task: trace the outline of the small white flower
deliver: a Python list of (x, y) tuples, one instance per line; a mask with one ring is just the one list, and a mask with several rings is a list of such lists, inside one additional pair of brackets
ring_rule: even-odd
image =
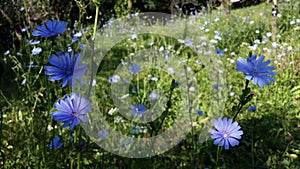
[(273, 48), (277, 49), (278, 48), (278, 44), (276, 42), (272, 42), (272, 44)]
[(54, 130), (52, 129), (54, 128), (50, 125), (47, 126), (48, 131)]
[(178, 42), (181, 43), (185, 43), (185, 40), (179, 39), (178, 38)]
[(158, 99), (158, 96), (156, 92), (152, 91), (149, 96), (149, 98), (153, 101)]
[(293, 19), (291, 22), (290, 20), (290, 25), (294, 25), (295, 23), (295, 21)]
[(209, 41), (211, 42), (209, 43), (216, 44), (219, 42), (217, 40), (213, 39)]
[(113, 115), (114, 113), (118, 111), (118, 108), (111, 108), (108, 112), (109, 115)]
[(4, 55), (8, 55), (10, 52), (8, 49), (4, 54)]
[(33, 55), (37, 55), (43, 50), (39, 47), (35, 47), (32, 49), (32, 53)]
[(32, 45), (35, 45), (40, 43), (40, 41), (38, 40), (34, 40), (32, 39), (28, 42)]
[(68, 48), (68, 52), (72, 52), (72, 48), (69, 46)]
[(155, 82), (158, 81), (158, 78), (154, 77), (151, 77), (150, 80)]
[(96, 86), (96, 81), (97, 80), (93, 79), (92, 84), (92, 86)]
[(220, 35), (220, 32), (219, 31), (215, 31), (213, 32), (217, 35)]
[(82, 32), (78, 32), (73, 35), (74, 37), (78, 37), (78, 38), (82, 36)]
[(131, 39), (136, 39), (137, 37), (136, 33), (135, 35), (134, 33), (131, 37)]
[(222, 40), (222, 38), (220, 36), (216, 35), (213, 37), (218, 40)]
[(160, 52), (164, 51), (164, 47), (162, 45), (159, 49), (159, 53)]
[(25, 77), (21, 83), (21, 85), (24, 85), (26, 83), (26, 79)]
[(150, 42), (149, 41), (148, 46), (150, 46), (154, 45), (154, 42)]
[(253, 41), (255, 42), (253, 43), (260, 44), (260, 40), (258, 39), (257, 39)]
[(267, 37), (271, 37), (272, 35), (271, 31), (270, 33), (269, 31), (266, 35)]
[(114, 118), (114, 123), (120, 123), (124, 122), (124, 120), (121, 116), (117, 116), (115, 117)]
[(168, 73), (170, 74), (174, 74), (175, 72), (173, 68), (168, 68)]
[(198, 37), (201, 39), (199, 40), (206, 40), (206, 38), (207, 37), (203, 36)]
[(185, 44), (187, 47), (192, 46), (193, 42), (192, 40), (187, 40), (186, 39)]
[(113, 76), (109, 78), (109, 82), (112, 83), (118, 83), (120, 80), (121, 79), (119, 75), (113, 75)]
[(280, 39), (281, 37), (280, 33), (279, 35), (278, 33), (277, 38)]
[(257, 44), (252, 45), (254, 46), (250, 46), (248, 47), (252, 50), (256, 50), (258, 46), (257, 45)]

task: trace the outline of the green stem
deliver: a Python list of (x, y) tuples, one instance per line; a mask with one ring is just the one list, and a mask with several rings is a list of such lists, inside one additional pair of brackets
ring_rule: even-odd
[(93, 35), (92, 39), (94, 42), (95, 39), (97, 27), (98, 17), (99, 9), (99, 5), (96, 4), (96, 9), (95, 18), (93, 31)]
[[(190, 86), (188, 77), (187, 72), (188, 74), (187, 69), (187, 65), (184, 65), (185, 75), (187, 87), (187, 94), (188, 104), (189, 116), (191, 125), (191, 129), (192, 137), (194, 137), (194, 132), (193, 121), (191, 111), (192, 106), (191, 104), (192, 100), (190, 100), (190, 91), (189, 93)], [(191, 160), (193, 164), (197, 164), (196, 163), (194, 160), (195, 155), (196, 157), (195, 151), (193, 151), (193, 155), (191, 156)], [(192, 139), (193, 144), (193, 148), (196, 149), (197, 147), (195, 139)], [(196, 168), (196, 165), (194, 165), (194, 168)], [(189, 61), (188, 59), (187, 63), (188, 65), (188, 61)]]
[(77, 169), (80, 169), (80, 158), (81, 160), (80, 155), (80, 151), (77, 155)]
[(92, 40), (90, 44), (92, 54), (91, 52), (91, 77), (89, 85), (89, 88), (87, 96), (89, 97), (91, 93), (91, 90), (94, 77), (94, 71), (95, 73), (94, 66), (94, 45), (96, 34), (97, 28), (98, 18), (99, 8), (99, 4), (96, 4), (95, 2), (96, 8), (95, 19), (94, 23), (93, 32)]
[[(175, 80), (172, 80), (170, 92), (167, 104), (167, 108), (165, 110), (162, 115), (163, 115), (163, 118), (158, 127), (155, 131), (155, 135), (157, 135), (160, 129), (161, 129), (165, 119), (168, 114), (169, 110), (169, 109), (171, 106), (172, 105), (171, 102), (172, 95), (175, 87), (173, 86), (175, 82)], [(152, 130), (150, 135), (152, 136), (153, 132), (153, 130)]]
[(218, 143), (217, 151), (216, 164), (216, 169), (218, 166), (219, 156), (221, 152), (221, 147)]
[(245, 90), (244, 88), (243, 93), (243, 95), (242, 93), (241, 99), (238, 106), (238, 110), (234, 116), (233, 119), (234, 122), (237, 116), (240, 112), (243, 107), (246, 103), (245, 102), (248, 98), (248, 96), (247, 96), (249, 92), (248, 91), (249, 88), (248, 87), (250, 81), (248, 80), (246, 80)]
[[(3, 111), (1, 111), (0, 114), (0, 126), (1, 130), (0, 133), (0, 138), (3, 138), (3, 132), (2, 134), (3, 129), (2, 131), (3, 125), (2, 127), (3, 121)], [(3, 162), (2, 165), (3, 163), (2, 167), (4, 168), (6, 160), (5, 162), (5, 156), (3, 151), (2, 151), (0, 151), (1, 153), (1, 158)], [(1, 150), (2, 150), (2, 144), (3, 146), (2, 142), (0, 145), (1, 145)], [(2, 90), (0, 91), (3, 96), (4, 96), (2, 92)], [(4, 148), (3, 149), (4, 151)]]

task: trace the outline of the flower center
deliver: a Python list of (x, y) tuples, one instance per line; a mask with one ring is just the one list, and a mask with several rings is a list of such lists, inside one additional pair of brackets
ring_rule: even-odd
[(67, 69), (66, 74), (68, 75), (72, 75), (73, 74), (73, 70), (71, 69)]
[(224, 133), (223, 136), (225, 139), (228, 138), (228, 134), (226, 133)]

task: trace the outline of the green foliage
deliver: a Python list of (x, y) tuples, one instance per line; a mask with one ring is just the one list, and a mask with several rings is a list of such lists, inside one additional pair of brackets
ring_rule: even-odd
[[(142, 71), (130, 84), (130, 88), (135, 87), (142, 90), (138, 92), (130, 90), (130, 96), (133, 103), (144, 103), (149, 107), (146, 97), (151, 90), (158, 88), (164, 91), (171, 104), (166, 104), (163, 115), (150, 124), (142, 124), (131, 122), (125, 119), (123, 123), (117, 123), (115, 119), (121, 116), (117, 109), (113, 114), (107, 113), (115, 107), (112, 99), (108, 95), (110, 91), (108, 79), (123, 59), (142, 49), (153, 49), (157, 50), (162, 46), (173, 45), (169, 52), (183, 59), (190, 59), (189, 66), (195, 71), (197, 82), (200, 86), (201, 90), (198, 97), (203, 100), (198, 106), (204, 113), (204, 117), (199, 117), (193, 133), (191, 133), (175, 147), (167, 152), (150, 158), (140, 159), (131, 159), (117, 156), (98, 147), (84, 132), (80, 126), (76, 127), (74, 139), (70, 139), (72, 132), (61, 128), (61, 124), (51, 119), (50, 113), (54, 111), (53, 104), (65, 94), (70, 92), (71, 88), (61, 88), (61, 82), (49, 82), (44, 71), (44, 66), (49, 64), (47, 60), (52, 53), (70, 48), (79, 53), (79, 46), (92, 35), (90, 28), (85, 28), (92, 19), (86, 19), (93, 15), (95, 7), (93, 3), (100, 5), (104, 17), (110, 18), (113, 14), (104, 7), (112, 7), (117, 18), (124, 16), (131, 12), (127, 9), (128, 1), (68, 1), (58, 9), (46, 8), (56, 3), (51, 1), (25, 1), (20, 7), (25, 4), (25, 15), (8, 14), (18, 21), (4, 32), (14, 32), (16, 27), (23, 27), (27, 25), (36, 26), (36, 22), (26, 19), (28, 17), (38, 17), (38, 22), (43, 22), (48, 19), (56, 17), (54, 11), (58, 11), (59, 18), (70, 22), (68, 26), (71, 30), (54, 39), (44, 39), (37, 45), (43, 49), (39, 55), (30, 54), (34, 46), (29, 44), (27, 39), (33, 38), (31, 34), (32, 29), (15, 35), (19, 37), (18, 43), (14, 42), (9, 54), (3, 57), (3, 61), (7, 70), (2, 80), (0, 94), (0, 105), (1, 109), (0, 118), (0, 168), (109, 168), (113, 169), (122, 168), (215, 168), (217, 152), (217, 148), (210, 139), (203, 143), (197, 142), (205, 115), (211, 113), (208, 105), (212, 88), (204, 65), (196, 64), (195, 53), (173, 38), (156, 35), (139, 35), (133, 40), (129, 38), (123, 40), (113, 47), (102, 62), (96, 78), (97, 83), (95, 91), (101, 112), (106, 112), (105, 117), (112, 127), (126, 135), (141, 137), (156, 135), (169, 128), (180, 113), (178, 105), (182, 98), (178, 89), (170, 87), (173, 79), (167, 73), (154, 69)], [(272, 41), (265, 37), (267, 33), (271, 31), (271, 6), (261, 5), (232, 11), (231, 16), (226, 16), (219, 11), (215, 11), (210, 15), (197, 17), (194, 23), (208, 40), (215, 39), (215, 31), (219, 32), (220, 39), (216, 45), (221, 51), (226, 49), (224, 56), (219, 58), (224, 64), (224, 72), (228, 84), (233, 87), (224, 91), (228, 94), (234, 91), (234, 96), (228, 96), (223, 116), (231, 117), (235, 114), (231, 109), (238, 104), (237, 96), (242, 94), (244, 86), (244, 75), (235, 70), (235, 63), (230, 63), (240, 57), (246, 58), (250, 52), (260, 55), (264, 55), (273, 61), (272, 65), (276, 66), (276, 82), (262, 89), (250, 83), (249, 86), (255, 94), (252, 100), (243, 107), (237, 119), (244, 133), (239, 145), (227, 151), (222, 151), (219, 162), (219, 168), (297, 168), (300, 164), (300, 122), (300, 86), (299, 82), (300, 48), (299, 22), (291, 26), (290, 21), (299, 19), (299, 1), (291, 1), (287, 3), (279, 3), (279, 10), (282, 15), (278, 20), (280, 38), (276, 40), (280, 46), (276, 51), (272, 45)], [(133, 10), (152, 11), (159, 8), (166, 11), (166, 1), (133, 1)], [(56, 135), (62, 135), (63, 148), (55, 150), (49, 150), (49, 144)], [(78, 31), (85, 27), (83, 37), (79, 42), (71, 43), (72, 31)], [(136, 135), (129, 132), (132, 126), (144, 126), (148, 127), (148, 132)], [(149, 74), (154, 74), (162, 80), (156, 86), (147, 79)], [(251, 113), (246, 109), (251, 105), (257, 105), (257, 111)], [(45, 12), (49, 16), (41, 16), (33, 11)], [(261, 42), (256, 49), (252, 48), (257, 39)], [(72, 28), (73, 20), (78, 20), (77, 25)], [(154, 45), (147, 44), (155, 41)], [(9, 4), (5, 2), (1, 7)], [(291, 46), (292, 50), (287, 49)], [(265, 39), (266, 43), (262, 44)]]

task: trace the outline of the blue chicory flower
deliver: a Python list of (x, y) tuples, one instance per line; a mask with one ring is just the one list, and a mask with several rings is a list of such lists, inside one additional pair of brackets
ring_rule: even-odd
[(218, 48), (216, 48), (216, 53), (220, 55), (220, 56), (224, 56), (224, 51), (223, 51)]
[(238, 124), (237, 122), (233, 122), (232, 118), (228, 119), (225, 117), (224, 119), (220, 118), (217, 120), (213, 120), (212, 122), (215, 129), (214, 129), (210, 131), (212, 140), (213, 139), (215, 139), (214, 142), (215, 145), (219, 144), (220, 146), (224, 146), (226, 150), (229, 149), (229, 145), (233, 146), (231, 147), (238, 145), (239, 143), (240, 142), (236, 139), (241, 139), (241, 135), (243, 135), (243, 131), (239, 130), (241, 128)]
[(174, 89), (175, 88), (179, 86), (179, 83), (178, 82), (174, 82), (173, 85)]
[(85, 44), (82, 44), (78, 47), (82, 50), (85, 46)]
[(32, 32), (33, 37), (34, 36), (47, 37), (51, 37), (56, 36), (63, 33), (66, 29), (68, 23), (63, 21), (49, 20), (44, 25), (38, 26), (35, 28), (37, 29)]
[(201, 110), (197, 109), (196, 111), (199, 116), (202, 116), (203, 114), (203, 112)]
[(213, 88), (217, 89), (218, 88), (220, 87), (220, 84), (216, 84), (218, 83), (214, 84), (213, 83)]
[(76, 134), (72, 133), (70, 137), (70, 140), (73, 141), (74, 139), (74, 135)]
[(101, 138), (105, 138), (107, 136), (108, 132), (109, 131), (103, 130), (102, 130), (98, 132), (98, 136)]
[(91, 108), (90, 102), (83, 96), (82, 95), (81, 97), (79, 93), (71, 93), (70, 96), (66, 95), (65, 95), (63, 100), (61, 99), (60, 99), (54, 104), (54, 108), (58, 110), (56, 111), (51, 114), (53, 119), (59, 122), (64, 122), (64, 123), (62, 127), (64, 128), (70, 125), (69, 130), (71, 130), (81, 122), (79, 121), (85, 122), (89, 121), (88, 120), (86, 116), (85, 116)]
[(61, 142), (60, 136), (56, 136), (58, 137), (55, 137), (51, 143), (49, 145), (50, 149), (54, 148), (53, 147), (53, 145), (55, 149), (57, 149), (61, 148), (63, 144)]
[(258, 84), (261, 88), (264, 87), (265, 84), (270, 85), (271, 82), (275, 82), (275, 79), (270, 76), (272, 76), (278, 74), (275, 72), (271, 72), (276, 68), (272, 66), (268, 66), (268, 64), (272, 61), (268, 60), (265, 62), (263, 62), (264, 58), (264, 56), (260, 56), (257, 60), (257, 55), (253, 55), (245, 61), (241, 58), (238, 58), (238, 59), (236, 63), (236, 70), (242, 72), (246, 74), (246, 77), (244, 77), (248, 80), (252, 80), (252, 83), (255, 84), (259, 83)]
[(131, 90), (132, 92), (136, 92), (137, 91), (137, 87), (135, 86), (133, 86)]
[(78, 41), (78, 37), (72, 37), (71, 42), (72, 40), (72, 44), (73, 43), (77, 41)]
[(132, 115), (136, 115), (141, 116), (146, 112), (146, 107), (144, 105), (140, 104), (135, 104), (137, 105), (134, 105), (131, 107), (131, 111), (130, 109)]
[(253, 112), (256, 111), (256, 106), (250, 106), (248, 109), (249, 112)]
[(59, 80), (63, 79), (62, 87), (65, 87), (69, 81), (73, 88), (77, 87), (75, 82), (74, 84), (74, 79), (81, 80), (82, 77), (87, 69), (86, 65), (84, 64), (80, 64), (81, 60), (81, 57), (79, 52), (74, 58), (74, 52), (68, 53), (70, 52), (65, 51), (63, 52), (57, 52), (56, 54), (52, 54), (48, 60), (53, 66), (45, 66), (46, 71), (46, 75), (52, 76), (48, 79), (51, 81)]
[(140, 65), (136, 64), (134, 64), (129, 67), (129, 72), (132, 74), (138, 74), (141, 70), (141, 69)]

